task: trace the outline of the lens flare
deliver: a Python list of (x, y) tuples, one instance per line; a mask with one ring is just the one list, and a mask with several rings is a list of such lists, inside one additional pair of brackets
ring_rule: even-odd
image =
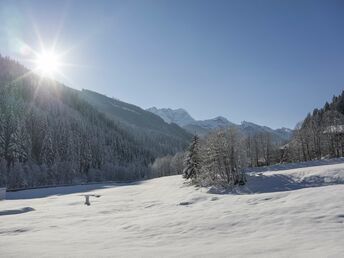
[(35, 69), (41, 76), (48, 77), (54, 77), (59, 71), (60, 66), (61, 64), (58, 55), (52, 51), (45, 51), (43, 52), (37, 55), (37, 56), (35, 60), (36, 65), (36, 69)]

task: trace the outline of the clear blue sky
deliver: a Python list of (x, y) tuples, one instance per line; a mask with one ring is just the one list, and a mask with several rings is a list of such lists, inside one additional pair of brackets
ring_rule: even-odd
[(273, 127), (292, 127), (315, 107), (320, 107), (334, 95), (338, 95), (344, 88), (344, 1), (281, 1), (249, 0), (240, 1), (164, 0), (114, 1), (0, 1), (0, 53), (25, 62), (25, 58), (19, 50), (18, 40), (39, 50), (37, 31), (48, 48), (56, 37), (59, 51), (70, 49), (63, 61), (77, 65), (62, 68), (66, 78), (58, 78), (64, 83), (77, 89), (86, 88), (147, 108), (152, 106), (176, 108), (186, 108), (197, 120), (222, 115), (234, 122), (245, 120)]

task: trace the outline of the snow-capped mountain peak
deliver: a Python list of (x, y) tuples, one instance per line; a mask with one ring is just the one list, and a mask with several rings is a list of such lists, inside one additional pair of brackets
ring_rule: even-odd
[(159, 109), (155, 107), (152, 107), (147, 109), (147, 111), (151, 112), (161, 117), (165, 122), (169, 123), (173, 123), (177, 124), (181, 126), (185, 126), (186, 125), (194, 122), (195, 120), (189, 115), (187, 111), (181, 108), (175, 109), (167, 108), (163, 108)]
[(228, 127), (234, 124), (229, 121), (224, 117), (220, 116), (217, 116), (216, 118), (196, 121), (190, 124), (195, 125), (196, 125), (206, 129), (213, 130), (213, 129), (224, 128)]
[(159, 109), (154, 107), (147, 109), (147, 110), (161, 117), (165, 122), (170, 123), (175, 123), (182, 127), (187, 131), (191, 133), (201, 135), (205, 135), (214, 130), (218, 129), (227, 128), (231, 126), (235, 126), (239, 131), (246, 135), (254, 135), (260, 133), (269, 133), (277, 139), (282, 141), (290, 139), (293, 131), (287, 128), (283, 128), (274, 130), (269, 127), (260, 125), (250, 122), (246, 121), (242, 121), (239, 125), (231, 122), (226, 118), (222, 116), (218, 116), (214, 118), (210, 119), (202, 120), (196, 120), (191, 117), (186, 110), (180, 108), (174, 110), (169, 108), (165, 108)]

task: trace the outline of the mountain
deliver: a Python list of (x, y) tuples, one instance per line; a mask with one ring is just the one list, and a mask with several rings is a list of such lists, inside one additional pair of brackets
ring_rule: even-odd
[(283, 127), (275, 130), (274, 130), (279, 136), (287, 141), (291, 139), (294, 131), (293, 130), (288, 128)]
[(243, 133), (247, 135), (254, 135), (258, 133), (268, 133), (272, 135), (278, 140), (284, 141), (288, 141), (292, 136), (293, 130), (286, 128), (275, 129), (275, 130), (268, 127), (255, 124), (251, 122), (244, 121), (239, 125), (238, 126)]
[(191, 133), (201, 135), (199, 136), (205, 135), (214, 130), (219, 129), (227, 128), (231, 126), (235, 125), (227, 120), (226, 118), (219, 116), (212, 119), (203, 120), (195, 121), (187, 125), (183, 126), (183, 128)]
[[(290, 139), (292, 135), (292, 130), (287, 128), (283, 128), (274, 130), (268, 127), (255, 124), (250, 122), (244, 121), (240, 124), (236, 124), (229, 121), (225, 118), (221, 116), (216, 117), (212, 119), (202, 120), (196, 120), (189, 115), (188, 112), (182, 109), (177, 109), (175, 110), (167, 108), (158, 109), (154, 107), (146, 110), (160, 116), (160, 117), (170, 124), (171, 122), (176, 123), (192, 134), (197, 134), (203, 136), (209, 133), (214, 130), (219, 129), (227, 128), (233, 126), (237, 127), (243, 134), (248, 135), (254, 135), (260, 133), (269, 133), (273, 135), (275, 140), (280, 141), (286, 141)], [(183, 118), (187, 117), (187, 119)]]
[(90, 104), (99, 111), (105, 114), (107, 118), (108, 118), (119, 124), (128, 131), (132, 133), (136, 140), (144, 145), (148, 148), (151, 146), (159, 148), (155, 150), (150, 150), (157, 156), (169, 154), (173, 154), (185, 148), (192, 136), (178, 125), (174, 123), (167, 123), (160, 117), (137, 106), (112, 98), (106, 96), (89, 90), (83, 89), (79, 94), (79, 96)]
[(168, 108), (157, 109), (156, 107), (153, 107), (146, 110), (157, 115), (162, 118), (165, 122), (169, 123), (173, 123), (177, 124), (182, 127), (189, 124), (194, 123), (195, 121), (188, 113), (188, 112), (183, 109), (180, 108), (175, 110)]
[(39, 77), (20, 64), (8, 58), (0, 56), (0, 186), (5, 184), (9, 188), (22, 188), (39, 186), (77, 183), (94, 181), (139, 179), (145, 177), (149, 172), (149, 165), (154, 161), (156, 157), (174, 153), (183, 150), (188, 144), (191, 135), (175, 124), (167, 124), (159, 117), (136, 106), (109, 98), (103, 95), (85, 90), (79, 91), (68, 87), (54, 80)]
[(159, 109), (155, 107), (153, 107), (146, 110), (157, 115), (161, 117), (165, 122), (170, 123), (175, 123), (192, 133), (196, 133), (202, 135), (206, 134), (210, 131), (215, 129), (224, 128), (228, 127), (235, 124), (228, 121), (226, 118), (219, 116), (212, 119), (202, 120), (195, 120), (186, 110), (182, 109), (177, 109), (163, 108)]
[(226, 128), (235, 124), (229, 122), (226, 118), (219, 116), (212, 119), (211, 119), (196, 121), (193, 123), (191, 124), (197, 125), (203, 128), (210, 130), (222, 128)]

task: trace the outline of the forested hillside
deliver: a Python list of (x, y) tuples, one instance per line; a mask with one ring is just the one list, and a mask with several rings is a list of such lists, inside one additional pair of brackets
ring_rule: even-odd
[(160, 136), (154, 144), (150, 138), (145, 145), (145, 139), (134, 134), (134, 130), (129, 130), (115, 119), (109, 118), (107, 114), (102, 113), (84, 99), (79, 91), (67, 87), (57, 82), (39, 77), (33, 74), (23, 66), (12, 60), (0, 56), (0, 185), (6, 185), (10, 188), (17, 188), (57, 184), (66, 184), (91, 181), (135, 179), (147, 176), (149, 164), (159, 155), (173, 153), (182, 149), (183, 145), (187, 144), (187, 134), (183, 135), (184, 138), (177, 138)]
[(168, 154), (173, 154), (185, 148), (193, 136), (174, 123), (170, 124), (166, 123), (160, 117), (142, 109), (140, 107), (117, 100), (89, 90), (84, 89), (80, 93), (81, 98), (85, 100), (112, 120), (119, 124), (134, 136), (136, 141), (143, 145), (157, 156), (160, 156)]
[[(167, 156), (162, 158), (156, 159), (152, 167), (155, 174), (162, 173), (165, 175), (180, 173), (184, 172), (184, 176), (196, 184), (205, 186), (214, 185), (229, 186), (237, 184), (244, 183), (241, 173), (249, 168), (263, 166), (267, 166), (280, 163), (287, 163), (303, 161), (317, 160), (325, 158), (336, 158), (344, 156), (344, 90), (341, 95), (333, 98), (332, 103), (326, 103), (322, 109), (315, 109), (294, 129), (292, 138), (287, 142), (283, 141), (283, 134), (293, 133), (290, 130), (283, 128), (278, 132), (269, 128), (256, 125), (252, 123), (243, 122), (241, 128), (235, 125), (228, 128), (223, 128), (209, 133), (203, 138), (199, 139), (195, 137), (188, 150), (185, 154), (178, 153), (174, 156)], [(184, 166), (180, 166), (180, 156), (186, 157)]]
[(305, 161), (327, 157), (340, 157), (344, 156), (344, 91), (338, 96), (334, 96), (331, 103), (326, 102), (323, 108), (319, 109), (314, 109), (313, 112), (308, 114), (304, 121), (297, 126), (292, 140), (285, 148), (284, 159), (290, 161)]

